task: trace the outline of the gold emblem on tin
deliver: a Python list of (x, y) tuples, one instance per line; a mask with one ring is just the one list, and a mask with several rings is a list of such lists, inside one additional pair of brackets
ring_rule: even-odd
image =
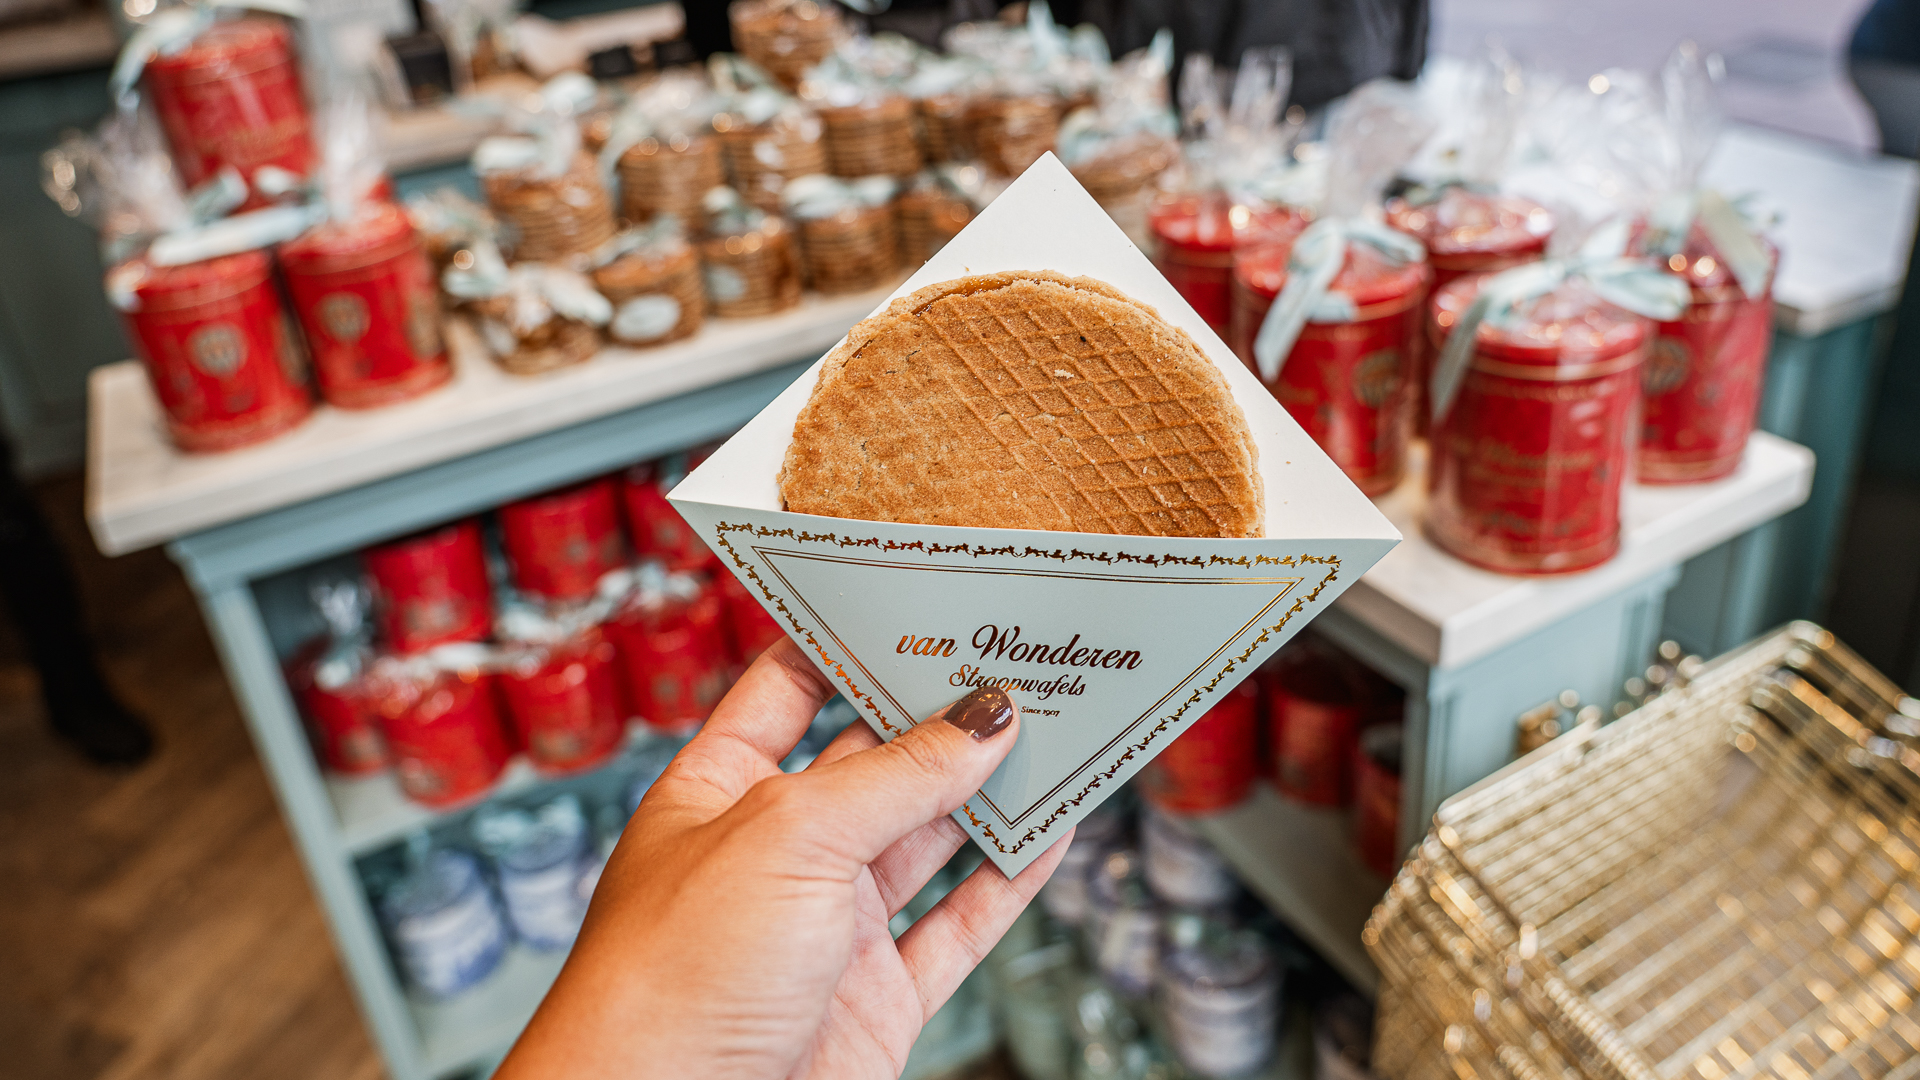
[(1380, 409), (1398, 388), (1402, 382), (1401, 356), (1399, 348), (1387, 348), (1372, 352), (1363, 357), (1353, 370), (1353, 393), (1368, 408)]
[(1691, 351), (1685, 341), (1676, 337), (1660, 336), (1655, 341), (1642, 373), (1643, 391), (1649, 395), (1661, 395), (1677, 389), (1688, 377), (1692, 360)]
[(357, 344), (366, 333), (370, 323), (368, 308), (364, 300), (355, 294), (341, 292), (327, 295), (318, 302), (315, 309), (319, 322), (329, 335), (339, 342), (349, 345)]
[(196, 368), (218, 379), (224, 379), (236, 372), (246, 358), (245, 338), (234, 325), (225, 322), (211, 324), (195, 329), (187, 339), (188, 358)]

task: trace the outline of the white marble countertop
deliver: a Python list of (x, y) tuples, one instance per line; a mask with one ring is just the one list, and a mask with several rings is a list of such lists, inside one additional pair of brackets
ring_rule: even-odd
[(829, 298), (807, 295), (796, 309), (763, 319), (709, 320), (696, 336), (646, 351), (610, 347), (587, 363), (532, 378), (509, 375), (494, 364), (463, 324), (449, 323), (457, 375), (449, 386), (414, 401), (372, 411), (345, 411), (323, 406), (295, 431), (255, 447), (211, 456), (182, 453), (168, 441), (156, 399), (137, 361), (102, 366), (90, 375), (86, 516), (101, 551), (112, 556), (501, 445), (820, 354), (884, 299), (890, 289)]
[(1447, 555), (1428, 541), (1421, 529), (1425, 501), (1423, 460), (1419, 459), (1401, 486), (1376, 502), (1406, 538), (1336, 601), (1337, 605), (1429, 665), (1452, 668), (1483, 656), (1603, 599), (1667, 566), (1673, 566), (1800, 505), (1807, 497), (1815, 465), (1811, 450), (1763, 432), (1754, 433), (1737, 473), (1724, 480), (1703, 484), (1649, 487), (1630, 485), (1623, 497), (1625, 532), (1621, 553), (1604, 565), (1583, 573), (1541, 578), (1507, 576), (1478, 569)]
[(1891, 309), (1898, 301), (1911, 253), (1920, 194), (1920, 163), (1905, 159), (1863, 154), (1793, 135), (1749, 126), (1729, 126), (1701, 178), (1730, 196), (1753, 192), (1783, 216), (1771, 234), (1783, 253), (1774, 292), (1780, 329), (1802, 336), (1811, 336)]

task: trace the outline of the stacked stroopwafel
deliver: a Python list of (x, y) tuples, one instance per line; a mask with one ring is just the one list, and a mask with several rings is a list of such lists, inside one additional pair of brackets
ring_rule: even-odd
[(818, 117), (800, 110), (780, 113), (763, 124), (749, 126), (730, 114), (720, 114), (714, 120), (733, 185), (747, 201), (764, 210), (778, 210), (781, 191), (787, 181), (799, 176), (819, 174), (828, 171), (822, 123)]
[(726, 318), (765, 316), (797, 305), (802, 287), (793, 229), (783, 218), (763, 214), (753, 227), (723, 235), (710, 236), (700, 241), (700, 255), (705, 267), (706, 294), (714, 316)]
[(1161, 320), (1156, 313), (1102, 282), (1045, 272), (1017, 272), (958, 279), (923, 288), (857, 325), (823, 363), (817, 385), (798, 417), (779, 480), (787, 511), (874, 521), (1161, 536), (1251, 537), (1263, 532), (1264, 504), (1253, 437), (1223, 374), (1184, 333)]
[(826, 295), (871, 290), (891, 281), (901, 266), (899, 235), (892, 203), (880, 206), (851, 206), (817, 219), (804, 220), (799, 223), (806, 278), (814, 290)]
[(505, 172), (486, 173), (481, 179), (489, 205), (507, 229), (506, 241), (516, 261), (564, 263), (590, 252), (607, 242), (615, 232), (612, 206), (591, 155), (581, 151), (566, 173), (556, 177), (544, 175), (535, 167)]
[(478, 326), (497, 363), (512, 375), (533, 375), (588, 361), (598, 352), (601, 342), (599, 331), (593, 326), (555, 314), (533, 327), (514, 326), (516, 298), (510, 294), (473, 301), (469, 306), (478, 320)]
[(1148, 219), (1154, 181), (1172, 165), (1179, 155), (1178, 142), (1163, 136), (1144, 134), (1125, 138), (1084, 162), (1071, 166), (1072, 173), (1122, 230), (1144, 249), (1150, 242)]
[(968, 122), (968, 111), (972, 102), (971, 96), (954, 91), (930, 96), (914, 101), (922, 151), (928, 164), (968, 161), (973, 157), (973, 144)]
[(624, 255), (593, 271), (593, 282), (614, 305), (615, 310), (608, 336), (625, 345), (654, 345), (684, 338), (696, 332), (703, 321), (706, 299), (699, 259), (691, 246), (680, 239), (654, 250), (641, 249)]
[(966, 199), (936, 186), (922, 185), (902, 194), (896, 202), (901, 254), (907, 266), (916, 267), (927, 260), (957, 234), (973, 217), (973, 207)]
[(967, 112), (975, 156), (990, 170), (1004, 176), (1017, 176), (1056, 145), (1061, 114), (1059, 100), (1049, 95), (1029, 95), (988, 97), (975, 100)]
[(700, 203), (708, 190), (723, 183), (719, 143), (709, 136), (674, 136), (665, 140), (649, 137), (641, 140), (619, 156), (619, 169), (623, 215), (632, 222), (646, 222), (662, 214), (672, 214), (689, 230), (699, 230), (705, 219)]
[(838, 8), (833, 3), (816, 0), (736, 0), (728, 9), (735, 48), (791, 90), (797, 89), (806, 71), (827, 57), (846, 33)]
[(855, 178), (877, 175), (908, 177), (920, 169), (920, 154), (913, 135), (913, 106), (910, 99), (897, 94), (851, 105), (821, 109), (820, 116), (825, 126), (825, 140), (829, 171), (836, 176)]

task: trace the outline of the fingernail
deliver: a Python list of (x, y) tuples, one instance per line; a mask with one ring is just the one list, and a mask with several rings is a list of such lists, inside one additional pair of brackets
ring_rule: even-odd
[(981, 686), (953, 703), (943, 716), (945, 722), (966, 732), (976, 741), (983, 742), (998, 734), (1009, 726), (1015, 714), (1015, 706), (1006, 692), (998, 686)]

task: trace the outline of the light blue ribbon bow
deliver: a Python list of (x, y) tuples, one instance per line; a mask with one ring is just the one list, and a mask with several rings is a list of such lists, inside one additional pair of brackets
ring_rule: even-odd
[(1287, 281), (1263, 320), (1252, 347), (1262, 381), (1273, 383), (1307, 322), (1342, 323), (1355, 321), (1358, 313), (1351, 297), (1329, 290), (1345, 263), (1349, 242), (1363, 243), (1397, 266), (1424, 260), (1425, 248), (1417, 239), (1379, 223), (1357, 218), (1323, 218), (1311, 224), (1296, 241), (1289, 256)]
[(1644, 317), (1664, 321), (1678, 318), (1691, 302), (1688, 285), (1653, 261), (1625, 256), (1627, 232), (1625, 221), (1617, 221), (1597, 231), (1574, 256), (1529, 263), (1492, 275), (1454, 324), (1436, 363), (1430, 386), (1433, 420), (1436, 424), (1445, 416), (1460, 389), (1474, 353), (1479, 329), (1486, 321), (1505, 328), (1516, 320), (1521, 302), (1546, 295), (1575, 277), (1584, 280), (1602, 299)]
[(1764, 293), (1771, 268), (1770, 257), (1758, 235), (1760, 226), (1741, 203), (1729, 200), (1711, 188), (1668, 195), (1649, 214), (1645, 246), (1650, 253), (1664, 258), (1683, 252), (1690, 229), (1697, 222), (1735, 278), (1745, 296), (1755, 299)]

